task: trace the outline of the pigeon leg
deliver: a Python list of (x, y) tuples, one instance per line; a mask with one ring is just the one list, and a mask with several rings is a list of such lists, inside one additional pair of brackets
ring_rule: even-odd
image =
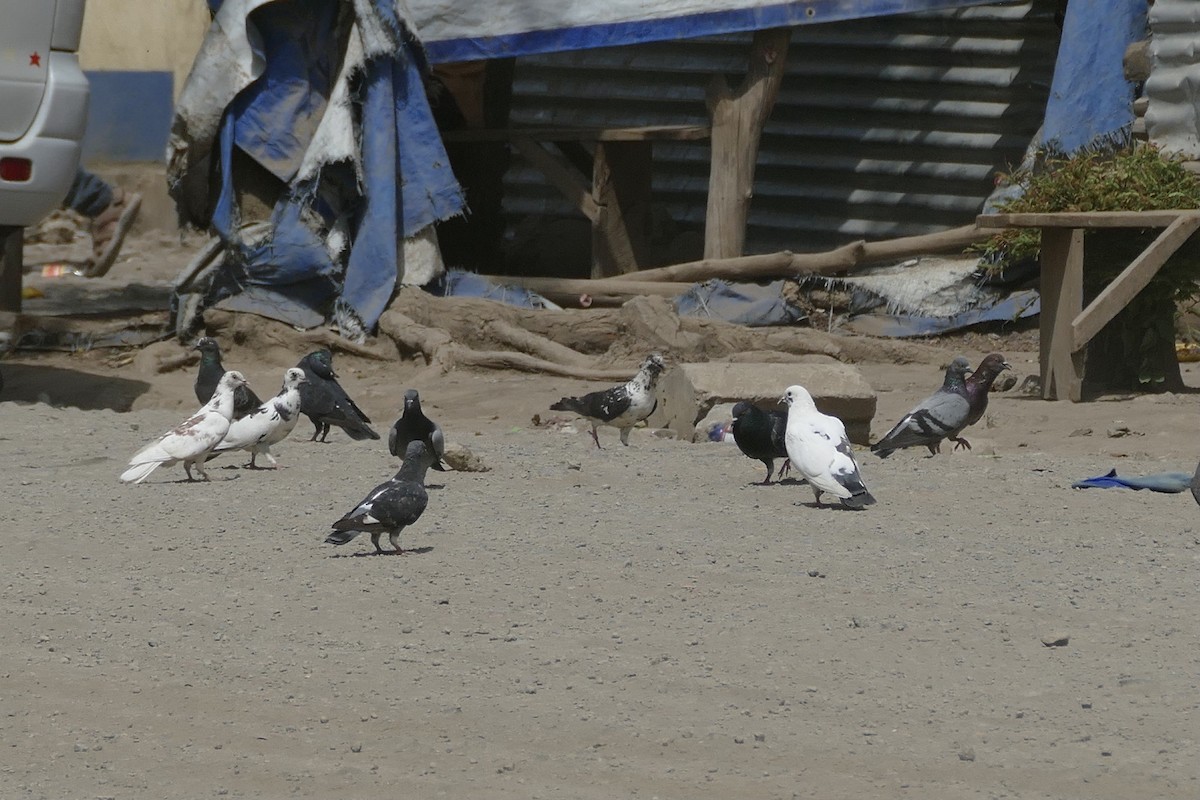
[(769, 485), (773, 472), (773, 460), (763, 460), (764, 465), (767, 467), (767, 474), (764, 480), (759, 485)]
[[(209, 481), (210, 479), (202, 465), (204, 459), (202, 458), (195, 462), (195, 468), (200, 475), (202, 480)], [(187, 471), (187, 463), (185, 460), (185, 471)], [(189, 471), (189, 480), (191, 477)]]
[(330, 425), (326, 422), (321, 422), (321, 434), (318, 440), (324, 444), (327, 440), (327, 436), (330, 430)]
[(970, 444), (965, 438), (959, 437), (954, 437), (950, 439), (955, 442), (954, 450), (956, 451), (961, 448), (964, 448), (968, 450), (972, 449)]
[(404, 553), (399, 543), (399, 531), (389, 532), (389, 538), (396, 555), (400, 555)]
[(191, 470), (191, 463), (188, 461), (184, 461), (184, 467), (188, 482), (192, 482), (196, 480), (192, 475)]
[(940, 452), (940, 441), (936, 442), (930, 443), (925, 444), (930, 453), (930, 459), (936, 455)]
[(821, 506), (821, 499), (822, 491), (814, 485), (810, 488), (812, 488), (814, 493), (815, 499), (817, 506)]
[(317, 438), (321, 431), (321, 424), (313, 419), (313, 423), (315, 427), (314, 433), (310, 439), (310, 442), (313, 442), (317, 440)]
[(594, 424), (591, 427), (591, 435), (598, 449), (602, 449), (598, 439), (597, 428)]
[(377, 553), (381, 554), (385, 552), (380, 545), (380, 538), (382, 534), (382, 531), (375, 531), (371, 533), (371, 539)]
[(620, 439), (621, 443), (625, 446), (629, 446), (629, 437), (632, 427), (622, 428), (620, 432)]
[(790, 472), (790, 457), (789, 459), (785, 459), (783, 464), (780, 469), (778, 476), (778, 480), (782, 481), (785, 476)]

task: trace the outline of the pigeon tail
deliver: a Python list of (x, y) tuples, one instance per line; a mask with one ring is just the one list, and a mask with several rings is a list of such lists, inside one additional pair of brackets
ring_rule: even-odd
[(119, 480), (125, 483), (141, 483), (156, 469), (161, 465), (161, 461), (150, 461), (132, 465), (124, 472), (120, 475)]
[(382, 437), (367, 424), (352, 420), (348, 420), (340, 426), (353, 440), (377, 440)]
[(343, 545), (349, 543), (361, 532), (356, 529), (338, 529), (339, 523), (344, 523), (355, 524), (347, 520), (340, 520), (334, 525), (334, 529), (326, 538), (324, 542), (335, 545)]
[(850, 497), (846, 498), (842, 498), (841, 502), (844, 506), (855, 509), (861, 509), (867, 506), (876, 504), (876, 500), (871, 493), (864, 488), (862, 492), (854, 494)]
[(549, 410), (561, 411), (565, 411), (579, 414), (586, 415), (579, 398), (573, 397), (563, 397), (561, 400), (551, 405)]

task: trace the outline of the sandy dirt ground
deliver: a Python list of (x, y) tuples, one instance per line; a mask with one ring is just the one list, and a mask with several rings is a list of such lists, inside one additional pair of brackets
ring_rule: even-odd
[[(625, 449), (609, 429), (598, 452), (584, 433), (533, 427), (530, 418), (558, 398), (599, 384), (509, 373), (455, 372), (419, 385), (427, 413), (491, 467), (486, 473), (432, 473), (429, 510), (402, 538), (408, 556), (375, 556), (366, 536), (340, 549), (322, 543), (329, 524), (396, 469), (382, 442), (308, 443), (308, 422), (278, 448), (279, 471), (244, 471), (238, 457), (213, 462), (212, 483), (184, 484), (180, 467), (158, 471), (142, 486), (121, 486), (116, 477), (139, 446), (195, 409), (191, 368), (157, 375), (142, 362), (100, 353), (7, 356), (0, 405), (2, 621), (0, 704), (4, 719), (0, 798), (618, 798), (1195, 798), (1200, 796), (1200, 625), (1196, 618), (1200, 510), (1189, 494), (1070, 489), (1071, 482), (1115, 468), (1123, 475), (1195, 468), (1197, 394), (1146, 396), (1075, 405), (997, 393), (985, 420), (967, 433), (975, 449), (929, 458), (910, 450), (883, 461), (859, 451), (864, 477), (880, 503), (861, 513), (813, 506), (809, 488), (791, 483), (757, 487), (763, 468), (726, 444), (685, 444), (638, 429)], [(419, 366), (337, 356), (343, 383), (385, 432)], [(859, 364), (879, 396), (875, 436), (940, 382), (939, 364)], [(266, 395), (301, 354), (229, 344), (226, 359)], [(979, 335), (930, 342), (948, 357), (1003, 348), (1021, 376), (1036, 371), (1036, 340), (1024, 335), (994, 339)]]

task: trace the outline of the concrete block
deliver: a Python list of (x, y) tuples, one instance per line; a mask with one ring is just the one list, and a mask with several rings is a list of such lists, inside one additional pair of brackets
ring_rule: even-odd
[(869, 444), (871, 422), (876, 409), (876, 394), (857, 368), (843, 363), (823, 364), (723, 363), (680, 363), (669, 369), (659, 381), (659, 405), (648, 421), (649, 427), (665, 427), (677, 431), (682, 439), (690, 439), (694, 434), (696, 424), (717, 404), (747, 400), (767, 409), (784, 407), (778, 402), (789, 385), (803, 385), (812, 395), (819, 410), (842, 419), (851, 441), (858, 444)]

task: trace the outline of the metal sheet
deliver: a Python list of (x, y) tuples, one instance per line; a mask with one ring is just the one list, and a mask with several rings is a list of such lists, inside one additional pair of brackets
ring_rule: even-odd
[[(875, 239), (932, 232), (969, 222), (992, 189), (994, 172), (1017, 164), (1042, 120), (1058, 43), (1054, 0), (1028, 2), (804, 26), (794, 29), (785, 80), (762, 141), (745, 251), (817, 251), (857, 238)], [(734, 83), (745, 68), (749, 35), (728, 36), (521, 58), (516, 64), (512, 124), (611, 125), (706, 124), (705, 88), (714, 73), (728, 74)], [(677, 257), (696, 242), (704, 222), (709, 160), (707, 142), (655, 145), (654, 190), (674, 224), (659, 226), (683, 244), (664, 247)], [(572, 212), (533, 168), (516, 161), (506, 177), (506, 208), (513, 222), (529, 214), (572, 216)]]

